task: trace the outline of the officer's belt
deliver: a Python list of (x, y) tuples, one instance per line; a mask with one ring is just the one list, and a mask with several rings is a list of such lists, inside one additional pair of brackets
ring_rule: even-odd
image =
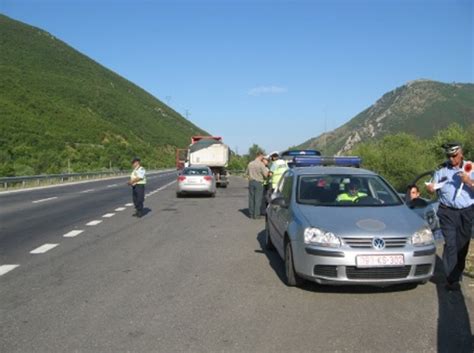
[(457, 211), (467, 210), (468, 209), (472, 207), (473, 206), (469, 206), (464, 208), (455, 208), (447, 206), (443, 204), (439, 204), (439, 208), (452, 210)]

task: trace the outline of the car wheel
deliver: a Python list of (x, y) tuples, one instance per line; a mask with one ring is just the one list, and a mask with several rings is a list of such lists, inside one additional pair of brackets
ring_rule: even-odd
[(265, 249), (268, 250), (272, 251), (276, 249), (275, 248), (270, 236), (270, 232), (268, 222), (268, 220), (266, 220), (265, 225)]
[(182, 194), (178, 192), (176, 194), (177, 199), (178, 198), (182, 198)]
[(211, 198), (215, 198), (216, 194), (215, 192), (213, 193), (211, 193), (210, 196)]
[(286, 284), (289, 286), (299, 286), (303, 284), (303, 278), (299, 277), (294, 268), (293, 256), (292, 251), (291, 243), (292, 242), (288, 241), (285, 248), (285, 264)]

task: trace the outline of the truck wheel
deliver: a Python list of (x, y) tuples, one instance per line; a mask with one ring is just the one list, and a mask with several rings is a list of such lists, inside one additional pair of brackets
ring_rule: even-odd
[(288, 239), (288, 241), (285, 248), (285, 268), (286, 282), (287, 286), (301, 286), (303, 283), (303, 278), (299, 277), (294, 268), (293, 257), (291, 243)]

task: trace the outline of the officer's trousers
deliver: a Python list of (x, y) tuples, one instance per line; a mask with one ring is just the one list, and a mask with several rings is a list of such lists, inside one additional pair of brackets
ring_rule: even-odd
[(143, 209), (145, 190), (145, 185), (141, 184), (137, 184), (132, 187), (132, 191), (133, 201), (135, 208), (138, 213), (141, 213)]
[(263, 183), (255, 180), (250, 180), (249, 183), (249, 216), (254, 219), (259, 217), (260, 215), (260, 210), (262, 201), (263, 191)]
[(449, 283), (459, 282), (465, 267), (465, 260), (469, 249), (469, 245), (471, 237), (473, 212), (474, 208), (471, 207), (463, 209), (453, 209), (440, 205), (437, 213), (442, 231), (444, 236), (445, 244), (443, 254), (443, 260), (445, 273)]

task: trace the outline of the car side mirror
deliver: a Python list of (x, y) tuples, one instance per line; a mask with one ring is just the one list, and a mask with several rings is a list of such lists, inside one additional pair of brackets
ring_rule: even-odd
[(271, 202), (272, 205), (277, 206), (284, 208), (288, 208), (289, 205), (284, 197), (278, 197), (274, 199)]
[(425, 200), (421, 198), (417, 198), (412, 200), (407, 203), (408, 207), (412, 209), (417, 208), (424, 208), (428, 206), (428, 202)]

